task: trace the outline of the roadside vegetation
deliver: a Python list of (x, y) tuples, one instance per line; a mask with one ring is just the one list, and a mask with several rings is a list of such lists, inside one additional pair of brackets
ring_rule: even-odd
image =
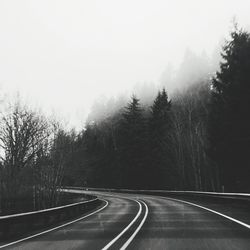
[(146, 105), (134, 94), (125, 106), (114, 102), (109, 107), (114, 110), (108, 115), (103, 115), (101, 119), (89, 119), (85, 128), (78, 132), (65, 130), (59, 123), (24, 105), (20, 102), (16, 102), (1, 116), (0, 131), (1, 160), (0, 165), (0, 211), (19, 211), (25, 207), (29, 209), (40, 209), (59, 205), (61, 193), (57, 189), (63, 186), (77, 185), (79, 186), (142, 189), (191, 190), (214, 191), (250, 191), (250, 185), (248, 180), (250, 159), (250, 34), (236, 27), (222, 49), (222, 60), (218, 71), (213, 76), (205, 75), (198, 81), (192, 82), (187, 88), (171, 94), (171, 100), (167, 88), (160, 88), (153, 101)]
[[(186, 190), (250, 192), (250, 185), (248, 180), (250, 161), (250, 118), (250, 34), (236, 26), (225, 43), (221, 52), (222, 59), (219, 68), (216, 73), (201, 76), (198, 81), (196, 77), (187, 87), (171, 94), (171, 101), (165, 88), (160, 89), (151, 105), (145, 105), (135, 96), (124, 106), (112, 114), (98, 120), (92, 119), (86, 128), (78, 137), (77, 141), (78, 145), (75, 158), (78, 162), (75, 169), (80, 173), (77, 178), (70, 175), (65, 176), (65, 183), (101, 187), (153, 189)], [(197, 68), (193, 68), (194, 73)]]

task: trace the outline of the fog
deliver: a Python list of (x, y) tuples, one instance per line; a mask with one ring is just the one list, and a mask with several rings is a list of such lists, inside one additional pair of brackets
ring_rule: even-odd
[(98, 114), (98, 104), (101, 111), (105, 102), (114, 103), (118, 108), (130, 96), (134, 93), (146, 103), (150, 102), (159, 87), (165, 86), (170, 95), (176, 89), (185, 87), (194, 79), (198, 80), (205, 75), (212, 74), (216, 69), (220, 58), (219, 54), (221, 46), (227, 37), (232, 26), (232, 20), (235, 16), (241, 28), (249, 29), (250, 22), (249, 17), (250, 2), (245, 0), (231, 1), (205, 1), (129, 0), (125, 1), (109, 0), (101, 1), (91, 0), (79, 1), (53, 0), (35, 1), (1, 0), (0, 5), (0, 75), (1, 99), (8, 98), (18, 91), (20, 95), (34, 105), (40, 106), (45, 112), (53, 113), (62, 118), (71, 126), (82, 127), (92, 108)]

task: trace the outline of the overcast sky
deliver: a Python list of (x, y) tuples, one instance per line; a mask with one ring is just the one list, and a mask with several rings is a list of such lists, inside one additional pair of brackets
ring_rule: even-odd
[(170, 61), (176, 65), (180, 62), (185, 50), (189, 48), (198, 54), (204, 51), (209, 55), (222, 39), (228, 35), (232, 20), (235, 15), (240, 25), (247, 28), (250, 24), (250, 0), (211, 0), (207, 1), (147, 0), (41, 0), (0, 0), (0, 81), (1, 91), (7, 93), (16, 90), (20, 91), (21, 95), (27, 96), (45, 109), (60, 113), (69, 120), (70, 124), (79, 126), (83, 121), (94, 99), (103, 93), (109, 96), (130, 88), (135, 84), (139, 82), (149, 81), (158, 82), (162, 73)]

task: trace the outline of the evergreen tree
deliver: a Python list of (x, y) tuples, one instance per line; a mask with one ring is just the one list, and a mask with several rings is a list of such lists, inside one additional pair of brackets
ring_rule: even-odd
[(250, 71), (250, 37), (249, 33), (238, 29), (236, 25), (234, 30), (231, 34), (230, 40), (224, 45), (222, 55), (223, 61), (220, 66), (220, 70), (218, 71), (213, 79), (213, 93), (212, 97), (211, 124), (211, 140), (212, 146), (211, 150), (214, 158), (218, 163), (220, 171), (221, 181), (227, 191), (243, 191), (250, 190), (250, 186), (248, 177), (250, 168), (250, 160), (249, 156), (250, 152)]
[(150, 158), (151, 188), (173, 188), (173, 172), (171, 170), (170, 149), (169, 151), (170, 143), (169, 136), (171, 124), (170, 114), (171, 106), (171, 101), (168, 100), (168, 96), (166, 90), (164, 89), (159, 92), (151, 108), (151, 114), (149, 130), (150, 136)]
[(161, 135), (163, 131), (167, 127), (169, 126), (169, 118), (170, 120), (169, 112), (171, 108), (171, 101), (168, 100), (168, 96), (166, 91), (164, 87), (163, 90), (160, 92), (158, 94), (151, 108), (152, 112), (152, 117), (151, 121), (154, 128), (155, 125), (157, 127), (157, 131), (159, 135)]
[(131, 101), (125, 108), (123, 115), (123, 120), (121, 125), (120, 136), (121, 139), (120, 142), (121, 147), (120, 152), (121, 162), (122, 166), (123, 184), (124, 187), (135, 188), (146, 188), (147, 186), (146, 176), (147, 150), (147, 145), (146, 122), (143, 114), (143, 110), (140, 105), (139, 100), (134, 95)]

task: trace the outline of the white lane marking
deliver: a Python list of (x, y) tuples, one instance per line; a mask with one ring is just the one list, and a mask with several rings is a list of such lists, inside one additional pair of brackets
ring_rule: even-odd
[(146, 203), (142, 201), (141, 201), (144, 205), (146, 209), (145, 214), (141, 222), (137, 228), (131, 236), (120, 249), (121, 250), (125, 250), (135, 237), (139, 231), (142, 227), (148, 215), (148, 207)]
[(68, 204), (69, 205), (60, 206), (52, 208), (45, 209), (36, 211), (22, 213), (16, 214), (7, 215), (3, 216), (0, 216), (0, 222), (3, 219), (18, 217), (23, 216), (36, 214), (40, 214), (45, 213), (50, 211), (54, 211), (69, 207), (73, 207), (77, 205), (89, 203), (98, 199), (96, 198), (94, 199), (89, 200), (76, 203)]
[(9, 244), (2, 245), (1, 244), (0, 249), (25, 241), (29, 239), (34, 238), (41, 235), (45, 234), (58, 229), (74, 223), (90, 216), (99, 212), (107, 207), (109, 203), (105, 200), (103, 200), (106, 204), (104, 206), (97, 210), (93, 212), (75, 220), (71, 221), (59, 226), (49, 229), (33, 235), (29, 236), (13, 242), (7, 243)]
[(201, 208), (208, 211), (216, 214), (228, 219), (237, 223), (249, 229), (250, 229), (250, 225), (238, 220), (226, 215), (216, 211), (208, 208), (206, 207), (201, 206), (194, 203), (189, 202), (182, 200), (171, 198), (160, 196), (157, 197), (161, 197), (167, 199), (181, 202), (191, 205)]
[[(134, 218), (124, 230), (113, 239), (105, 246), (100, 250), (106, 250), (110, 247), (125, 233), (135, 222), (140, 215), (142, 211), (142, 207), (141, 203), (136, 200), (131, 199), (127, 198), (124, 199), (127, 199), (132, 200), (137, 202), (139, 205), (139, 210), (137, 214)], [(112, 198), (112, 195), (108, 195), (111, 196)], [(121, 198), (120, 196), (119, 198)]]

